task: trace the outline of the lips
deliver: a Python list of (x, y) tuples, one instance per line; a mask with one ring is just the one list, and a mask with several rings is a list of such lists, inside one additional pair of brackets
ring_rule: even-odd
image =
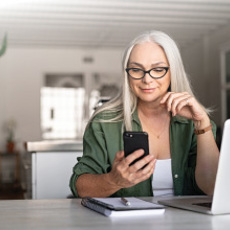
[(142, 91), (148, 93), (152, 92), (156, 89), (154, 88), (141, 88)]

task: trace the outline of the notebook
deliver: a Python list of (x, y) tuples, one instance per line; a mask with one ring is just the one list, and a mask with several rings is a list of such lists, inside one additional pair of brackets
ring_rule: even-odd
[(159, 214), (163, 214), (165, 210), (164, 206), (145, 201), (137, 198), (133, 197), (126, 198), (129, 203), (129, 205), (124, 204), (121, 198), (97, 198), (85, 197), (84, 199), (83, 197), (81, 204), (86, 207), (93, 210), (106, 216), (115, 217), (140, 216), (152, 215)]
[(221, 145), (219, 162), (218, 167), (213, 197), (203, 196), (176, 197), (168, 199), (161, 200), (157, 201), (161, 204), (168, 206), (199, 212), (215, 215), (218, 214), (225, 214), (230, 213), (230, 182), (229, 178), (230, 174), (230, 119), (225, 121)]

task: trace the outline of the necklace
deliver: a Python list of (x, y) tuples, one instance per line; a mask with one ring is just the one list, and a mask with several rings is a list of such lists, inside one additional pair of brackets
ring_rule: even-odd
[(162, 125), (162, 128), (158, 134), (154, 133), (154, 128), (152, 128), (152, 124), (148, 122), (148, 117), (147, 120), (145, 116), (142, 116), (145, 114), (139, 113), (139, 117), (141, 121), (143, 130), (145, 130), (153, 135), (155, 138), (160, 139), (160, 138), (164, 133), (168, 124), (168, 122), (170, 119), (169, 113), (167, 113), (167, 117), (165, 119), (164, 125)]
[(160, 132), (156, 133), (153, 128), (150, 128), (150, 129), (146, 127), (151, 127), (151, 125), (150, 125), (145, 124), (147, 125), (142, 124), (148, 129), (144, 129), (149, 131), (148, 132), (152, 134), (155, 138), (160, 139), (161, 136), (163, 135), (167, 128), (166, 128), (168, 124), (168, 119), (164, 122), (164, 126), (163, 124), (161, 131), (160, 129)]
[(157, 139), (161, 139), (160, 138), (165, 131), (166, 129), (167, 122), (165, 122), (165, 124), (160, 132), (157, 134), (151, 131), (151, 132)]

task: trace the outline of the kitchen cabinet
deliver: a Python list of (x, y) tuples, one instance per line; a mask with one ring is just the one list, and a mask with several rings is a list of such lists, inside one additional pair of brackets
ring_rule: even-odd
[(82, 156), (82, 143), (69, 143), (64, 146), (52, 144), (52, 147), (47, 145), (46, 148), (38, 148), (38, 144), (35, 149), (30, 143), (28, 146), (28, 150), (32, 155), (31, 160), (32, 182), (32, 199), (61, 199), (66, 198), (72, 194), (69, 187), (69, 181), (72, 174), (72, 170), (74, 166), (77, 162), (77, 157)]

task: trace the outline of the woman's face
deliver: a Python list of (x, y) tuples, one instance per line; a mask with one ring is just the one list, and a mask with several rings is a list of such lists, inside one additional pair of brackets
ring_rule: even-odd
[[(144, 42), (146, 43), (135, 45), (133, 48), (130, 55), (128, 63), (128, 68), (135, 68), (142, 69), (146, 71), (156, 67), (169, 67), (168, 61), (165, 54), (163, 50), (160, 46), (155, 43), (151, 42)], [(134, 94), (138, 97), (139, 101), (148, 102), (155, 102), (160, 101), (167, 91), (169, 87), (170, 83), (170, 68), (166, 75), (159, 79), (155, 79), (151, 77), (147, 72), (144, 78), (137, 80), (129, 77), (130, 86)]]

